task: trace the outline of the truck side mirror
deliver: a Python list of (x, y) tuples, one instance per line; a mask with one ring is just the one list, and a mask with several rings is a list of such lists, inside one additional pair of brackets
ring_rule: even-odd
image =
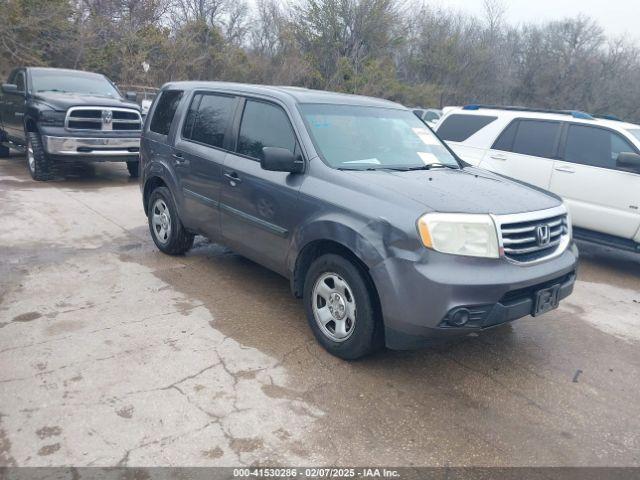
[(128, 100), (136, 102), (137, 96), (136, 92), (132, 91), (127, 91), (125, 95), (125, 98)]
[(617, 162), (617, 167), (622, 169), (631, 171), (640, 172), (640, 155), (635, 153), (627, 152), (622, 152), (618, 155)]
[(263, 147), (263, 157), (260, 162), (262, 169), (272, 171), (279, 171), (293, 173), (301, 173), (304, 168), (304, 163), (300, 157), (296, 157), (293, 152), (285, 148), (271, 147)]
[(5, 83), (7, 84), (2, 84), (2, 92), (6, 94), (15, 94), (19, 93), (18, 86), (15, 84), (11, 84)]

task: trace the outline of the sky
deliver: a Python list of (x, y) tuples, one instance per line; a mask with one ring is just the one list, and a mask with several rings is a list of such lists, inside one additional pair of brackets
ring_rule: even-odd
[[(640, 44), (640, 0), (502, 0), (507, 10), (507, 19), (509, 23), (538, 22), (573, 17), (581, 13), (596, 19), (610, 37), (626, 36)], [(475, 14), (483, 14), (483, 0), (434, 0), (427, 3), (436, 4)]]

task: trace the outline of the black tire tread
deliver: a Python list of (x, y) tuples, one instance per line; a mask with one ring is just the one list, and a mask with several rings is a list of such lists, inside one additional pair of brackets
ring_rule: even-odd
[(9, 147), (3, 146), (5, 145), (0, 145), (0, 158), (8, 158), (10, 155), (10, 151)]
[(139, 176), (139, 161), (128, 161), (126, 162), (128, 171), (131, 178), (138, 178)]
[[(170, 191), (167, 187), (158, 187), (152, 191), (149, 197), (148, 210), (148, 222), (150, 233), (154, 242), (159, 249), (164, 253), (175, 256), (183, 255), (192, 248), (195, 236), (187, 231), (182, 224), (178, 216), (176, 206)], [(169, 242), (164, 245), (157, 241), (151, 220), (153, 205), (158, 197), (162, 197), (167, 205), (171, 215), (172, 227), (171, 236)]]
[(44, 150), (40, 134), (37, 132), (27, 132), (27, 137), (32, 146), (35, 162), (35, 172), (29, 171), (33, 179), (37, 181), (46, 181), (54, 178), (54, 173), (51, 160)]

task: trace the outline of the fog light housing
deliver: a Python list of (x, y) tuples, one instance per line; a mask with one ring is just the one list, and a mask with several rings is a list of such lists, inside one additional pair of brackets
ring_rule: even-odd
[(449, 317), (447, 321), (450, 325), (457, 327), (461, 327), (465, 325), (469, 321), (470, 317), (470, 312), (465, 308), (460, 308), (450, 313)]

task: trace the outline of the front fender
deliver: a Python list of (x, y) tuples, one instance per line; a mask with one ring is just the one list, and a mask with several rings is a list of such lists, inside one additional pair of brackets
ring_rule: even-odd
[(332, 241), (348, 249), (368, 268), (372, 268), (391, 256), (414, 259), (416, 260), (420, 257), (415, 240), (410, 233), (393, 226), (386, 218), (381, 217), (366, 220), (362, 218), (356, 219), (351, 216), (340, 213), (331, 213), (307, 221), (296, 230), (292, 238), (287, 258), (287, 268), (292, 277), (295, 270), (298, 257), (305, 247), (314, 242), (323, 241)]

